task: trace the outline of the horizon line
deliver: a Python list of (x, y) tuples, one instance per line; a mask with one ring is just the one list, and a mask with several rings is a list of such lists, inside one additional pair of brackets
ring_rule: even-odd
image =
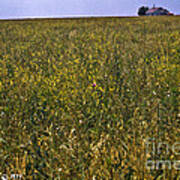
[(20, 16), (12, 17), (8, 17), (6, 18), (0, 17), (0, 20), (18, 20), (33, 19), (64, 19), (73, 18), (71, 19), (76, 18), (84, 18), (99, 17), (138, 17), (138, 15), (128, 15), (130, 16), (126, 15), (66, 15), (60, 16), (57, 15), (53, 16), (26, 16), (18, 17)]
[[(134, 17), (140, 17), (137, 15), (128, 15), (130, 16), (126, 15), (66, 15), (68, 16), (64, 15), (66, 16), (27, 16), (19, 17), (15, 17), (1, 18), (0, 16), (0, 21), (11, 20), (28, 20), (43, 19), (69, 19), (84, 18), (106, 18), (104, 17), (111, 18), (119, 18), (117, 17), (121, 18)], [(180, 14), (174, 14), (174, 16), (180, 16)]]

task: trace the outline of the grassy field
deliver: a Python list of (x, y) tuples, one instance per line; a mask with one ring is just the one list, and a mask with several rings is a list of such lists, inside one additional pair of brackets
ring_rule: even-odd
[[(31, 179), (94, 180), (110, 180), (125, 179), (129, 180), (172, 179), (180, 179), (178, 159), (180, 161), (178, 142), (180, 142), (180, 31), (180, 17), (142, 17), (138, 18), (109, 18), (38, 20), (14, 21), (0, 21), (0, 178), (4, 173), (9, 177), (13, 174), (20, 174), (24, 180)], [(172, 163), (170, 168), (157, 165), (160, 159)], [(158, 151), (158, 147), (162, 142), (166, 143)], [(148, 163), (153, 161), (154, 167)]]

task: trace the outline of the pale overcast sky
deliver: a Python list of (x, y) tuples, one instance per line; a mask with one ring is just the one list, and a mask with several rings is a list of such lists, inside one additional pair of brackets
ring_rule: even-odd
[(132, 16), (137, 15), (137, 10), (141, 5), (152, 7), (154, 3), (157, 6), (161, 6), (167, 9), (175, 14), (180, 14), (180, 0), (0, 0), (0, 19), (7, 18), (15, 18), (20, 17), (18, 18), (29, 17), (57, 17), (76, 16), (80, 16), (87, 15), (94, 16), (98, 15), (103, 16), (107, 15), (128, 16)]

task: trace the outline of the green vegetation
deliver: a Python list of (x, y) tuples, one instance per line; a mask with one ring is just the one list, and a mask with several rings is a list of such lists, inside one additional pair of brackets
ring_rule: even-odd
[(141, 16), (146, 15), (146, 11), (150, 10), (148, 9), (150, 8), (146, 7), (143, 6), (139, 8), (138, 11), (138, 15)]
[(180, 140), (180, 105), (180, 17), (142, 17), (140, 18), (114, 18), (80, 19), (9, 21), (0, 21), (0, 147), (0, 174), (22, 174), (23, 179), (71, 179), (75, 180), (84, 179), (114, 179), (144, 179), (148, 180), (157, 178), (162, 179), (176, 179), (180, 178), (177, 170), (173, 168), (164, 170), (149, 170), (146, 166), (147, 159), (158, 160), (178, 160), (179, 156), (171, 151), (167, 154), (158, 154), (146, 153), (146, 138), (155, 138), (155, 143), (166, 142), (171, 146)]

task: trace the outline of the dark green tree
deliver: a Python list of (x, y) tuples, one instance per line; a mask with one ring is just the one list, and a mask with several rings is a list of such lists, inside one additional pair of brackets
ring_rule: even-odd
[(147, 10), (150, 10), (148, 9), (150, 8), (146, 7), (143, 6), (139, 8), (138, 11), (138, 15), (141, 16), (145, 15)]

